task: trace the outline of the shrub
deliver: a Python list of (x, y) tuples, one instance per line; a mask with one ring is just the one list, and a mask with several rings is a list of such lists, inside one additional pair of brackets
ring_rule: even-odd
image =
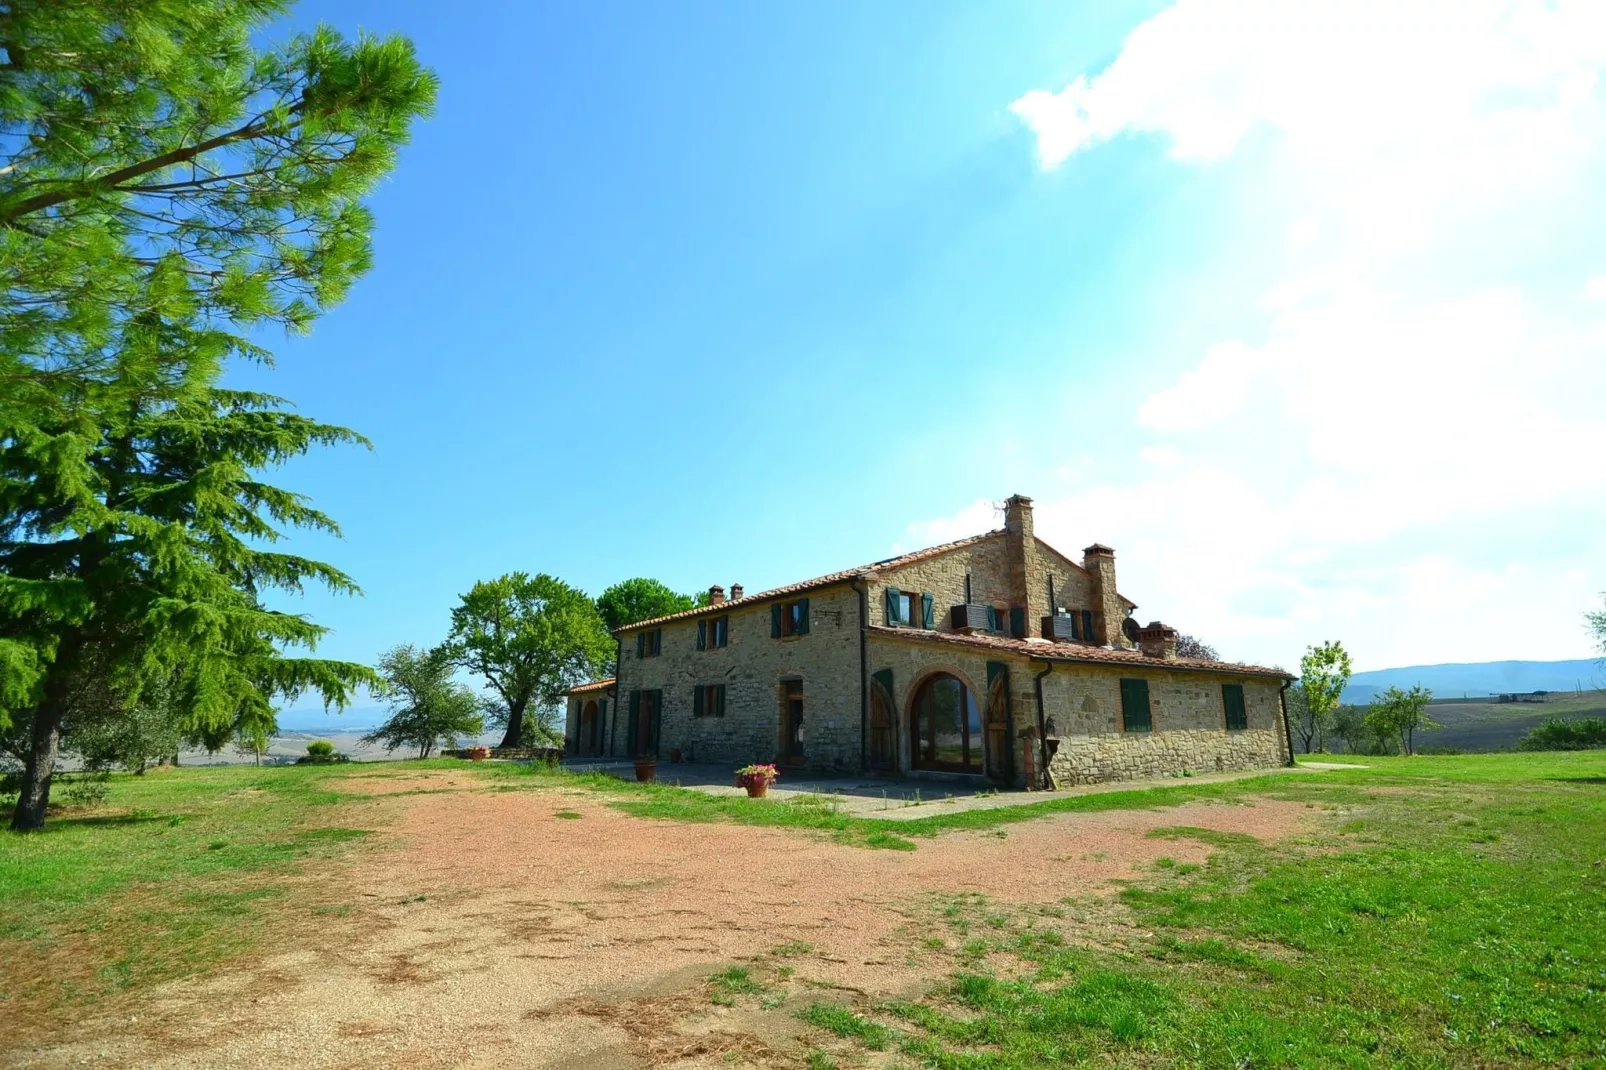
[(1574, 750), (1606, 747), (1606, 718), (1577, 718), (1569, 720), (1557, 717), (1546, 718), (1541, 725), (1529, 731), (1518, 743), (1519, 748), (1526, 750)]
[(349, 761), (349, 757), (341, 753), (336, 752), (332, 743), (324, 740), (316, 740), (307, 745), (307, 754), (297, 759), (295, 764), (319, 764), (336, 763)]

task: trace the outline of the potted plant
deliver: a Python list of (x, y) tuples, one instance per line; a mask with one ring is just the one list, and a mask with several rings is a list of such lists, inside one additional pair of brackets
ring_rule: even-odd
[(682, 750), (679, 748), (671, 748), (669, 755), (669, 760), (673, 763), (679, 763), (682, 759)]
[(466, 748), (462, 751), (462, 755), (469, 760), (474, 761), (483, 761), (490, 757), (491, 751), (489, 746), (482, 744), (475, 744)]
[(765, 796), (769, 787), (778, 777), (777, 767), (773, 764), (752, 764), (744, 767), (736, 771), (736, 786), (745, 788), (750, 798), (760, 798)]
[(653, 755), (644, 754), (637, 756), (634, 762), (634, 768), (636, 779), (640, 782), (648, 782), (655, 779), (657, 758)]

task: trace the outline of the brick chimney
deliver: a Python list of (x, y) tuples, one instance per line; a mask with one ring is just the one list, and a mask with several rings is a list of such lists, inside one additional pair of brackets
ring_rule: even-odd
[(1091, 574), (1093, 581), (1094, 642), (1114, 648), (1124, 647), (1122, 626), (1125, 616), (1116, 586), (1114, 549), (1099, 543), (1084, 548), (1083, 567)]
[(711, 605), (723, 603), (725, 600), (725, 592), (723, 587), (719, 585), (714, 585), (709, 588), (708, 595), (708, 603)]
[(730, 589), (730, 598), (732, 601), (741, 599), (744, 595), (744, 589), (742, 584), (738, 583), (734, 583)]
[(1040, 573), (1034, 530), (1032, 499), (1016, 493), (1005, 501), (1006, 557), (1009, 575), (1010, 603), (1023, 609), (1028, 636), (1037, 633), (1042, 615), (1053, 611), (1046, 605)]
[(1138, 643), (1145, 657), (1167, 660), (1177, 660), (1177, 630), (1155, 620), (1138, 631)]

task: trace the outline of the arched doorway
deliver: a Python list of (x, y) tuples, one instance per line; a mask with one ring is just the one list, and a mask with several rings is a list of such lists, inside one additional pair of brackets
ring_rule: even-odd
[(895, 736), (895, 708), (893, 698), (879, 679), (871, 682), (870, 709), (870, 748), (869, 763), (872, 771), (884, 773), (895, 772), (897, 767)]
[(969, 688), (954, 675), (939, 673), (926, 678), (917, 689), (911, 705), (911, 765), (916, 769), (981, 774), (985, 748), (980, 710)]
[(581, 713), (578, 744), (578, 748), (580, 756), (595, 756), (598, 751), (597, 743), (598, 735), (598, 704), (594, 699), (586, 702)]

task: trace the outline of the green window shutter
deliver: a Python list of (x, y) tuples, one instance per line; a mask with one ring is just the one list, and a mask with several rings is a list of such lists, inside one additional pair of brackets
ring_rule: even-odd
[(782, 635), (782, 615), (783, 607), (781, 603), (774, 603), (771, 607), (772, 638), (779, 639)]
[(999, 631), (998, 614), (995, 606), (987, 605), (986, 610), (987, 627), (989, 631), (995, 632)]
[(1230, 730), (1248, 728), (1243, 686), (1239, 684), (1223, 684), (1222, 688), (1225, 713), (1226, 728)]
[(638, 690), (634, 690), (629, 693), (629, 731), (627, 748), (630, 752), (627, 756), (632, 758), (636, 756), (634, 749), (639, 738), (639, 723), (641, 699), (642, 693)]
[(714, 715), (723, 717), (725, 713), (726, 684), (720, 684), (715, 686), (715, 706)]
[(1025, 638), (1027, 634), (1026, 617), (1025, 609), (1021, 607), (1011, 607), (1009, 611), (1010, 633), (1014, 638)]
[(637, 655), (638, 659), (646, 657), (646, 634), (644, 631), (637, 634)]
[(662, 636), (661, 629), (654, 629), (652, 636), (652, 652), (655, 657), (661, 654), (661, 644)]
[(1148, 681), (1144, 679), (1122, 679), (1120, 683), (1121, 689), (1123, 729), (1130, 732), (1141, 731), (1150, 731), (1152, 727)]
[(708, 621), (704, 619), (698, 621), (697, 630), (696, 649), (700, 651), (707, 649), (707, 641)]
[(652, 691), (651, 718), (649, 729), (650, 743), (650, 750), (653, 756), (657, 756), (660, 749), (660, 738), (662, 703), (662, 690)]
[(1093, 613), (1089, 610), (1081, 610), (1082, 638), (1087, 641), (1094, 641), (1095, 637), (1093, 622)]
[(694, 685), (694, 717), (701, 717), (705, 715), (705, 689), (703, 685)]
[(889, 698), (893, 695), (894, 677), (893, 671), (889, 668), (876, 671), (872, 675), (872, 680), (880, 684), (885, 690)]
[(888, 626), (893, 626), (901, 623), (901, 592), (896, 587), (887, 587), (885, 591), (885, 619), (884, 623)]
[(798, 617), (796, 630), (797, 634), (804, 635), (808, 634), (810, 630), (810, 618), (809, 599), (804, 598), (797, 601), (797, 608)]
[(999, 661), (988, 661), (986, 665), (988, 686), (990, 691), (996, 679), (1000, 676), (1004, 677), (1007, 688), (1008, 668), (1007, 663)]
[(922, 615), (922, 627), (927, 630), (935, 630), (934, 603), (934, 595), (930, 592), (924, 592), (921, 597)]

